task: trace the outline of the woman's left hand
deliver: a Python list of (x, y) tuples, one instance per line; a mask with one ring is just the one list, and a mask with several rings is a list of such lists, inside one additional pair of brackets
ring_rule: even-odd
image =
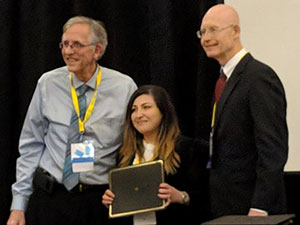
[(181, 191), (180, 191), (174, 187), (166, 183), (161, 183), (159, 187), (158, 193), (158, 197), (162, 199), (166, 200), (166, 206), (167, 206), (172, 203), (182, 203), (182, 195)]

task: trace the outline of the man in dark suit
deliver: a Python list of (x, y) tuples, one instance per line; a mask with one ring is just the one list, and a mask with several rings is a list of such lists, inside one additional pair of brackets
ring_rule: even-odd
[[(200, 30), (197, 34), (208, 57), (216, 59), (219, 63), (226, 77), (226, 84), (219, 99), (214, 98), (214, 105), (210, 146), (211, 159), (210, 168), (210, 198), (213, 216), (218, 217), (224, 215), (239, 215), (262, 216), (285, 213), (286, 209), (286, 201), (283, 174), (283, 169), (287, 159), (288, 151), (288, 131), (286, 121), (286, 102), (284, 89), (276, 73), (268, 66), (254, 59), (243, 47), (240, 41), (240, 31), (239, 18), (236, 10), (226, 5), (220, 4), (210, 8), (203, 18)], [(216, 87), (219, 86), (218, 81)]]

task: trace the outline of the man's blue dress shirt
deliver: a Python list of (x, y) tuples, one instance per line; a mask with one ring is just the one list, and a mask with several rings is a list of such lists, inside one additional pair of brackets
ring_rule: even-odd
[[(17, 161), (17, 181), (12, 185), (13, 201), (10, 209), (19, 210), (26, 210), (29, 197), (32, 192), (32, 182), (34, 173), (37, 167), (41, 167), (48, 171), (60, 184), (62, 181), (62, 174), (70, 129), (70, 120), (73, 109), (73, 104), (70, 91), (70, 87), (69, 72), (67, 67), (62, 67), (43, 74), (39, 80), (29, 107), (24, 123), (20, 138), (19, 147), (20, 156)], [(131, 78), (119, 72), (107, 68), (101, 67), (102, 71), (102, 78), (99, 86), (95, 106), (91, 116), (85, 125), (85, 132), (83, 135), (83, 140), (92, 140), (95, 148), (95, 154), (94, 171), (88, 172), (80, 173), (80, 182), (87, 184), (108, 184), (108, 171), (112, 168), (116, 166), (116, 153), (121, 144), (124, 126), (126, 109), (128, 101), (131, 95), (138, 87)], [(99, 66), (91, 78), (86, 84), (90, 87), (86, 95), (88, 105), (95, 90), (96, 77), (98, 73)], [(79, 87), (84, 83), (72, 74), (75, 89)]]

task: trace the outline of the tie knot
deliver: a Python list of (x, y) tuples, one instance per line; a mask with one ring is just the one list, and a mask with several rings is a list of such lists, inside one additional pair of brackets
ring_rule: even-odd
[(77, 89), (78, 93), (78, 96), (82, 96), (83, 95), (87, 92), (88, 88), (89, 87), (85, 84), (84, 84)]
[(222, 69), (220, 72), (220, 75), (217, 81), (215, 89), (215, 102), (218, 102), (220, 97), (221, 97), (222, 92), (226, 84), (226, 76), (223, 71)]
[(221, 78), (226, 81), (227, 77), (224, 72), (222, 68), (220, 71), (220, 78)]

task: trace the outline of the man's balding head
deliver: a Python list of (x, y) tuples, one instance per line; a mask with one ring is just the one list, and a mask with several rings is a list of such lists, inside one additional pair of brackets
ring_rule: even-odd
[(203, 18), (203, 21), (210, 19), (219, 20), (219, 21), (224, 23), (224, 25), (234, 24), (235, 25), (240, 25), (239, 18), (238, 14), (236, 10), (230, 6), (222, 4), (218, 4), (210, 8), (207, 12)]
[(218, 4), (210, 8), (204, 16), (202, 22), (200, 31), (201, 35), (201, 43), (208, 57), (215, 58), (222, 66), (235, 55), (242, 47), (240, 40), (240, 26), (239, 17), (237, 11), (233, 8), (227, 5), (222, 4)]

